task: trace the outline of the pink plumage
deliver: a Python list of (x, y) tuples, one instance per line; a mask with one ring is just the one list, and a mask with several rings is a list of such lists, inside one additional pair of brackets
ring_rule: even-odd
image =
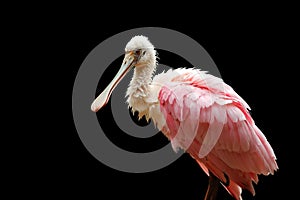
[(170, 139), (174, 149), (181, 148), (185, 150), (196, 160), (204, 171), (209, 175), (209, 171), (213, 173), (224, 183), (229, 182), (230, 184), (224, 187), (229, 191), (231, 195), (237, 199), (241, 199), (241, 188), (248, 189), (254, 196), (255, 192), (251, 181), (257, 183), (259, 174), (273, 174), (278, 168), (275, 155), (270, 145), (265, 137), (255, 124), (248, 111), (249, 107), (243, 99), (229, 86), (220, 79), (197, 69), (180, 69), (168, 72), (176, 75), (169, 81), (164, 81), (164, 85), (160, 90), (158, 98), (160, 102), (160, 107), (166, 119), (166, 125), (169, 130), (164, 132)]

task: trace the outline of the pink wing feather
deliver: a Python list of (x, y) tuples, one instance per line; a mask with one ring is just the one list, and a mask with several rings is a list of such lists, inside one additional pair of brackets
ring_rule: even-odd
[(255, 124), (247, 109), (250, 109), (246, 102), (229, 86), (220, 79), (197, 69), (179, 69), (173, 71), (178, 76), (174, 76), (169, 82), (165, 82), (159, 93), (160, 108), (165, 117), (169, 132), (166, 134), (169, 138), (175, 151), (180, 148), (188, 152), (200, 165), (203, 170), (208, 174), (212, 172), (224, 183), (228, 183), (225, 187), (232, 196), (237, 199), (241, 199), (241, 187), (248, 190), (255, 196), (255, 192), (251, 181), (258, 182), (257, 174), (262, 174), (266, 175), (273, 172), (278, 169), (275, 155), (270, 145), (264, 135)]

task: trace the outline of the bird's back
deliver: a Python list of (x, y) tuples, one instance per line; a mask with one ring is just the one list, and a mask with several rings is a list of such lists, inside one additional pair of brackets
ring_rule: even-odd
[(266, 175), (273, 172), (278, 169), (275, 155), (271, 147), (266, 138), (255, 124), (248, 110), (250, 109), (248, 105), (230, 86), (223, 82), (223, 80), (198, 69), (177, 69), (165, 72), (154, 77), (152, 84), (159, 85), (158, 99), (160, 104), (160, 112), (162, 112), (166, 122), (164, 127), (160, 127), (164, 133), (170, 140), (175, 151), (180, 148), (188, 152), (200, 165), (206, 173), (213, 173), (224, 183), (228, 182), (226, 189), (237, 199), (241, 198), (241, 187), (248, 190), (254, 195), (255, 192), (251, 181), (257, 182), (259, 173)]

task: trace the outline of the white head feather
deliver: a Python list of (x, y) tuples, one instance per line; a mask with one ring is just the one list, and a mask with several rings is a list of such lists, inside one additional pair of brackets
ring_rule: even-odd
[(125, 51), (130, 51), (138, 49), (145, 49), (154, 50), (154, 47), (147, 37), (142, 35), (137, 35), (139, 36), (134, 36), (127, 44), (125, 48)]
[(134, 36), (127, 44), (125, 48), (125, 52), (140, 50), (142, 51), (142, 55), (140, 59), (137, 63), (137, 65), (143, 65), (145, 64), (149, 66), (147, 67), (154, 65), (156, 66), (156, 50), (155, 50), (153, 45), (146, 36), (140, 35), (136, 36)]

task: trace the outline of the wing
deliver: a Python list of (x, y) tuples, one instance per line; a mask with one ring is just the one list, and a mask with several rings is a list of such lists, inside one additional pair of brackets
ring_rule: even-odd
[[(222, 132), (224, 126), (227, 122), (227, 109), (226, 105), (237, 102), (244, 107), (245, 116), (240, 112), (234, 113), (233, 116), (242, 120), (246, 118), (250, 121), (252, 120), (246, 108), (250, 107), (227, 85), (220, 79), (197, 69), (180, 69), (174, 71), (174, 75), (169, 81), (165, 82), (159, 93), (159, 99), (162, 112), (163, 112), (170, 129), (172, 129), (171, 139), (174, 149), (183, 148), (185, 151), (189, 147), (195, 137), (200, 137), (201, 145), (198, 155), (199, 158), (203, 158), (210, 152), (217, 142)], [(204, 124), (199, 129), (198, 128), (200, 124)], [(203, 127), (207, 128), (203, 132)], [(235, 112), (236, 110), (231, 111)]]
[(255, 194), (252, 183), (258, 181), (257, 174), (267, 174), (272, 173), (278, 168), (273, 150), (265, 137), (255, 124), (248, 111), (249, 107), (245, 101), (229, 86), (220, 79), (198, 70), (185, 69), (177, 72), (177, 76), (175, 76), (162, 87), (159, 93), (160, 108), (166, 119), (167, 125), (170, 131), (169, 136), (174, 150), (183, 149), (192, 155), (198, 162), (202, 164), (224, 182), (227, 182), (227, 175), (232, 182), (227, 188), (228, 189), (238, 191), (237, 185), (247, 189)]

